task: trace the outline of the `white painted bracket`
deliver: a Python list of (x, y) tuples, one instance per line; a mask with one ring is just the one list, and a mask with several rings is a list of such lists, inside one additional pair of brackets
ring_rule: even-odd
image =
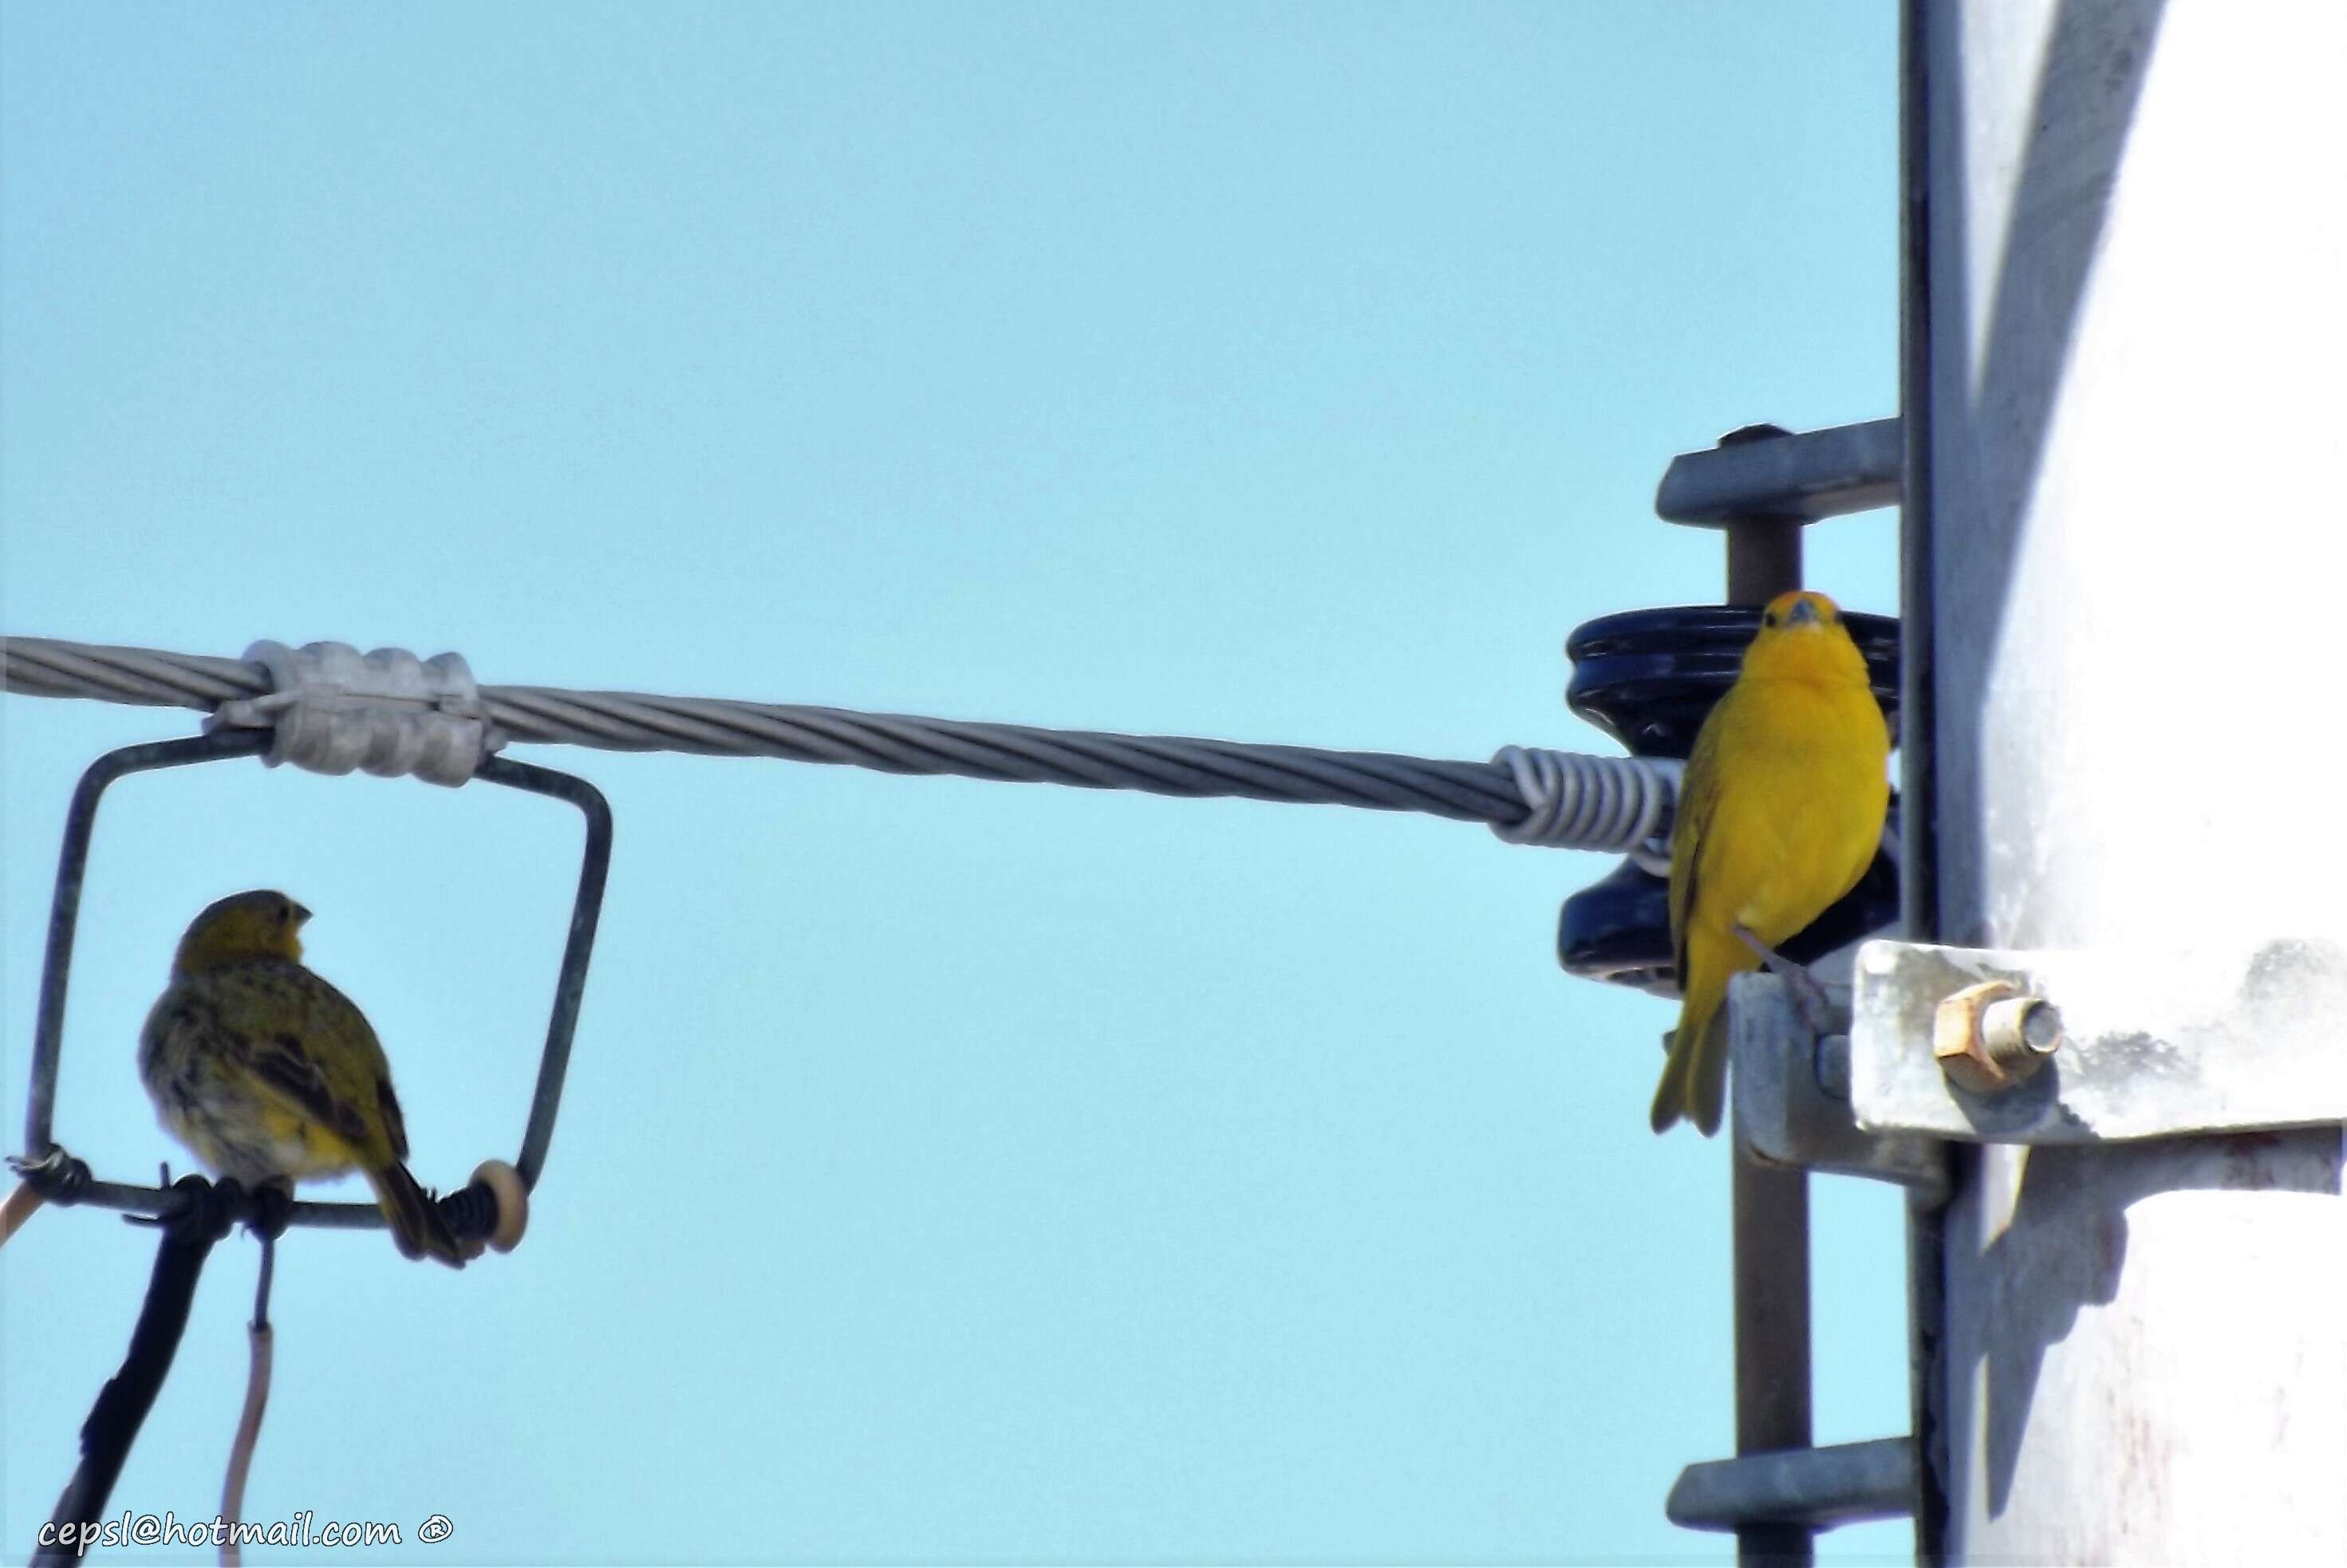
[[(2034, 951), (1960, 948), (1883, 940), (1868, 941), (1859, 950), (1850, 1049), (1849, 1101), (1858, 1126), (1877, 1132), (1988, 1143), (2067, 1144), (2347, 1122), (2347, 948), (2335, 941), (2289, 938), (2172, 951), (2123, 948)], [(1942, 999), (1984, 980), (2002, 980), (2059, 1009), (2064, 1040), (2034, 1073), (2000, 1092), (1978, 1093), (1952, 1083), (1932, 1054), (1933, 1023)]]

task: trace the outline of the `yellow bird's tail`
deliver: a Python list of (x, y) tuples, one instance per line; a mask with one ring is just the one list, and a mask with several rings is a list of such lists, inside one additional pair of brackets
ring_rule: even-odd
[(412, 1258), (428, 1255), (456, 1268), (464, 1267), (465, 1258), (456, 1240), (436, 1204), (404, 1165), (395, 1162), (365, 1173), (402, 1254)]
[(1649, 1114), (1653, 1132), (1662, 1133), (1684, 1117), (1693, 1122), (1706, 1137), (1716, 1133), (1722, 1118), (1727, 1062), (1727, 1012), (1723, 1006), (1726, 975), (1716, 973), (1717, 966), (1704, 965), (1691, 976), (1679, 1022), (1672, 1033), (1668, 1058)]

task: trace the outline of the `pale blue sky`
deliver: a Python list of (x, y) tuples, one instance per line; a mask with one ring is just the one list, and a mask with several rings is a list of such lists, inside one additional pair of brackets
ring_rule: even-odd
[[(1505, 742), (1612, 749), (1560, 707), (1564, 633), (1607, 610), (1717, 597), (1717, 538), (1655, 523), (1650, 497), (1667, 457), (1756, 418), (1817, 426), (1895, 412), (1894, 12), (1891, 6), (7, 6), (0, 12), (0, 600), (6, 630), (233, 656), (257, 637), (462, 651), (484, 681), (630, 688), (1480, 758)], [(1563, 978), (1551, 956), (1557, 902), (1607, 866), (1424, 818), (885, 776), (780, 764), (517, 749), (597, 781), (619, 818), (610, 897), (554, 1150), (524, 1247), (461, 1274), (403, 1264), (382, 1236), (298, 1233), (280, 1255), (278, 1379), (246, 1516), (455, 1520), (455, 1540), (388, 1556), (454, 1563), (911, 1560), (1723, 1561), (1727, 1540), (1674, 1532), (1659, 1511), (1678, 1466), (1731, 1448), (1725, 1147), (1645, 1126), (1667, 1005)], [(273, 884), (313, 906), (312, 961), (368, 1008), (394, 1059), (423, 1180), (449, 1186), (518, 1139), (576, 864), (576, 821), (549, 802), (233, 765), (121, 785), (100, 822), (69, 1017), (59, 1136), (111, 1174), (181, 1163), (137, 1087), (131, 1045), (186, 917), (222, 891)], [(152, 1238), (97, 1212), (47, 1211), (0, 1255), (0, 1558), (26, 1556), (134, 1317)], [(8, 699), (0, 1130), (15, 1144), (55, 842), (75, 774), (101, 749), (190, 731), (191, 713)], [(1819, 1439), (1886, 1436), (1906, 1424), (1899, 1206), (1890, 1194), (1826, 1182), (1817, 1191)], [(241, 1389), (254, 1249), (216, 1253), (177, 1366), (114, 1502), (210, 1516)], [(1814, 530), (1811, 581), (1865, 609), (1894, 608), (1889, 513)], [(1903, 1524), (1829, 1536), (1829, 1552), (1904, 1555)]]

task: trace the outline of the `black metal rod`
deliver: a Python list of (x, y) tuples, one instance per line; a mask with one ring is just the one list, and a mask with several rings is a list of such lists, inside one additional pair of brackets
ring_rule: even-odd
[(579, 885), (536, 1088), (516, 1169), (526, 1188), (534, 1189), (549, 1148), (600, 917), (612, 842), (612, 816), (606, 798), (584, 778), (497, 756), (483, 761), (475, 778), (569, 802), (579, 809), (586, 819), (586, 839)]
[(1793, 519), (1772, 518), (1739, 523), (1727, 531), (1728, 577), (1727, 602), (1738, 605), (1761, 605), (1789, 588), (1768, 589), (1766, 585), (1778, 583), (1799, 587), (1803, 571), (1802, 524)]
[[(129, 774), (261, 753), (272, 743), (268, 730), (221, 729), (202, 735), (118, 749), (98, 758), (84, 771), (69, 804), (52, 906), (34, 1043), (25, 1157), (18, 1165), (49, 1202), (81, 1204), (175, 1222), (186, 1214), (189, 1201), (180, 1189), (92, 1180), (87, 1167), (56, 1145), (54, 1115), (67, 988), (82, 887), (98, 805), (108, 785)], [(475, 777), (577, 805), (586, 819), (586, 842), (579, 879), (544, 1051), (517, 1168), (526, 1187), (534, 1187), (547, 1156), (599, 923), (612, 840), (612, 816), (606, 798), (587, 781), (555, 770), (491, 756), (481, 764)], [(266, 1214), (249, 1197), (229, 1195), (234, 1221), (274, 1217), (287, 1225), (348, 1229), (383, 1228), (385, 1219), (374, 1204), (296, 1201)], [(496, 1227), (497, 1204), (491, 1189), (477, 1182), (439, 1199), (444, 1215), (460, 1240), (486, 1236)]]
[[(172, 1220), (183, 1212), (185, 1201), (175, 1187), (149, 1187), (128, 1184), (91, 1180), (62, 1201), (74, 1205), (93, 1207), (164, 1221)], [(379, 1208), (372, 1204), (299, 1201), (277, 1206), (287, 1225), (341, 1229), (382, 1229), (386, 1223)], [(265, 1218), (266, 1212), (260, 1200), (246, 1197), (231, 1215), (240, 1222)]]
[[(1737, 1449), (1739, 1455), (1809, 1448), (1812, 1439), (1809, 1209), (1806, 1171), (1763, 1164), (1748, 1153), (1741, 1127), (1731, 1127), (1730, 1144)], [(1727, 530), (1727, 594), (1730, 603), (1758, 604), (1801, 587), (1802, 543), (1799, 522), (1778, 516), (1731, 522)], [(1737, 1531), (1739, 1564), (1804, 1568), (1814, 1560), (1813, 1532), (1802, 1523), (1772, 1522), (1744, 1525)], [(1726, 446), (1751, 435), (1740, 431), (1723, 441)]]
[[(1900, 46), (1901, 507), (1900, 516), (1901, 888), (1902, 931), (1909, 942), (1939, 939), (1935, 644), (1930, 261), (1928, 0), (1906, 0), (1901, 8)], [(1917, 1563), (1931, 1568), (1945, 1561), (1948, 1512), (1944, 1416), (1945, 1192), (1938, 1195), (1909, 1194), (1906, 1225), (1911, 1416), (1917, 1450), (1914, 1541)]]
[(36, 1566), (77, 1562), (86, 1549), (78, 1532), (100, 1521), (133, 1443), (169, 1370), (185, 1329), (200, 1274), (215, 1242), (227, 1233), (240, 1194), (231, 1186), (215, 1190), (200, 1177), (189, 1176), (177, 1184), (182, 1212), (164, 1225), (149, 1288), (122, 1366), (101, 1389), (80, 1431), (81, 1460), (56, 1505), (47, 1543), (39, 1545), (33, 1560)]
[[(1809, 1194), (1805, 1171), (1762, 1164), (1743, 1148), (1740, 1138), (1731, 1151), (1737, 1450), (1741, 1455), (1807, 1449), (1812, 1444)], [(1807, 1525), (1787, 1522), (1745, 1524), (1737, 1530), (1739, 1563), (1779, 1567), (1813, 1562), (1813, 1534)]]
[[(52, 1157), (63, 1155), (62, 1162), (46, 1165), (18, 1164), (46, 1200), (62, 1206), (86, 1206), (166, 1223), (175, 1222), (185, 1214), (188, 1201), (176, 1186), (149, 1186), (87, 1179), (80, 1162), (53, 1147)], [(379, 1207), (372, 1204), (265, 1200), (251, 1193), (227, 1199), (230, 1219), (239, 1223), (270, 1223), (327, 1229), (383, 1229), (388, 1223)], [(439, 1209), (458, 1240), (484, 1238), (495, 1232), (498, 1213), (496, 1194), (484, 1184), (476, 1182), (437, 1198)]]
[(256, 754), (267, 749), (272, 737), (267, 731), (224, 730), (193, 737), (121, 748), (100, 756), (82, 774), (69, 804), (52, 907), (37, 1012), (27, 1108), (26, 1152), (36, 1159), (52, 1148), (55, 1098), (70, 961), (88, 850), (97, 808), (106, 789), (118, 779), (133, 773)]

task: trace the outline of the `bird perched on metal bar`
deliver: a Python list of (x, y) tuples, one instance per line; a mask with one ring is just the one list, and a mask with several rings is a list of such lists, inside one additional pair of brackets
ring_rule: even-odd
[(368, 1179), (401, 1252), (463, 1267), (464, 1255), (436, 1204), (405, 1167), (408, 1142), (382, 1045), (358, 1007), (303, 965), (298, 932), (311, 912), (282, 893), (258, 889), (219, 899), (197, 916), (179, 944), (169, 985), (149, 1013), (139, 1043), (138, 1069), (164, 1125), (215, 1173), (251, 1187), (359, 1171)]
[(1685, 771), (1672, 833), (1669, 907), (1682, 1009), (1651, 1112), (1652, 1128), (1660, 1133), (1686, 1116), (1709, 1135), (1721, 1120), (1727, 1061), (1724, 999), (1730, 977), (1768, 961), (1781, 969), (1773, 948), (1801, 931), (1852, 887), (1869, 868), (1881, 838), (1888, 804), (1888, 725), (1872, 691), (1866, 663), (1830, 598), (1795, 591), (1770, 602), (1736, 681), (1707, 715)]

